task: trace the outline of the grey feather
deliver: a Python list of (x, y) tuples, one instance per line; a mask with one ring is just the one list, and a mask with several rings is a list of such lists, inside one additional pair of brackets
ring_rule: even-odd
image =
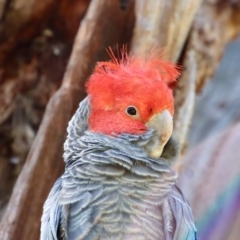
[(44, 212), (41, 221), (42, 221), (41, 230), (41, 240), (56, 240), (58, 239), (57, 234), (61, 219), (61, 209), (60, 211), (61, 206), (58, 201), (59, 201), (59, 194), (61, 190), (61, 178), (59, 178), (54, 185), (44, 205)]
[(140, 135), (134, 135), (126, 134), (111, 136), (90, 132), (87, 125), (90, 109), (87, 97), (81, 104), (75, 115), (69, 123), (68, 132), (68, 137), (64, 145), (64, 160), (66, 164), (65, 172), (53, 187), (44, 206), (41, 230), (41, 240), (47, 240), (66, 239), (70, 240), (81, 239), (87, 240), (126, 239), (190, 240), (195, 240), (196, 230), (189, 204), (175, 185), (178, 176), (171, 168), (171, 163), (177, 155), (176, 145), (172, 139), (167, 144), (160, 159), (153, 159), (149, 157), (145, 149), (154, 134), (152, 130)]

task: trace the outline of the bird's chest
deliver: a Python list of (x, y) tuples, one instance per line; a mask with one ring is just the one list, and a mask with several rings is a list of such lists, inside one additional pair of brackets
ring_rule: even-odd
[(160, 192), (149, 183), (139, 183), (135, 182), (130, 184), (125, 182), (121, 179), (118, 179), (110, 184), (106, 183), (102, 185), (103, 191), (103, 196), (105, 196), (105, 200), (98, 205), (99, 210), (101, 213), (98, 221), (98, 225), (102, 232), (103, 239), (164, 239), (162, 232), (163, 226), (163, 222), (161, 206), (163, 200)]

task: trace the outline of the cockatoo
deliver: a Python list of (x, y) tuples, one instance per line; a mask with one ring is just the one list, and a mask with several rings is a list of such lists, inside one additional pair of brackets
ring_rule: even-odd
[(44, 209), (41, 221), (41, 240), (55, 240), (59, 239), (78, 240), (127, 240), (149, 239), (158, 240), (196, 240), (196, 229), (190, 207), (183, 195), (176, 185), (177, 173), (170, 167), (177, 154), (176, 145), (171, 137), (173, 126), (174, 100), (172, 86), (179, 75), (178, 68), (173, 64), (153, 55), (145, 58), (134, 56), (129, 56), (123, 51), (121, 60), (116, 59), (113, 54), (111, 62), (98, 62), (86, 85), (88, 96), (81, 102), (79, 107), (69, 123), (67, 140), (64, 145), (64, 160), (66, 165), (64, 174), (56, 181), (44, 205)]

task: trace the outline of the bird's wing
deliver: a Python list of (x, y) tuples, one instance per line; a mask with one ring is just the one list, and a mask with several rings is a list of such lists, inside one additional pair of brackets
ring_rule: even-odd
[(57, 236), (60, 220), (61, 211), (61, 207), (59, 204), (59, 196), (61, 188), (61, 178), (59, 178), (55, 183), (44, 205), (43, 210), (43, 214), (41, 220), (41, 234), (40, 239), (43, 240), (58, 240), (58, 236)]
[[(59, 202), (61, 197), (62, 183), (63, 179), (59, 178), (55, 183), (44, 205), (43, 213), (41, 221), (42, 222), (41, 227), (41, 240), (58, 240), (58, 235), (61, 231), (61, 239), (65, 239), (66, 232), (62, 230), (67, 223), (68, 216), (69, 210), (67, 205), (63, 205)], [(67, 161), (69, 156), (71, 156), (72, 150), (69, 145), (74, 145), (74, 143), (79, 136), (83, 135), (88, 128), (88, 118), (90, 110), (88, 96), (81, 102), (77, 111), (74, 116), (69, 123), (68, 132), (68, 137), (66, 141), (64, 146), (65, 150), (64, 157), (67, 166), (68, 165)]]
[[(89, 235), (92, 229), (96, 224), (99, 218), (99, 214), (100, 214), (98, 206), (102, 201), (106, 201), (106, 197), (102, 193), (102, 187), (101, 183), (94, 183), (89, 180), (89, 176), (86, 174), (86, 170), (83, 166), (81, 167), (76, 167), (70, 172), (64, 174), (63, 181), (63, 186), (61, 194), (60, 203), (65, 209), (65, 214), (61, 214), (60, 233), (61, 235), (65, 235), (67, 239), (85, 239), (85, 237)], [(77, 177), (80, 171), (81, 173), (81, 178)], [(86, 179), (82, 178), (86, 176)], [(95, 239), (94, 237), (89, 239)]]
[(170, 194), (169, 201), (174, 220), (174, 235), (173, 240), (197, 240), (196, 233), (197, 232), (192, 213), (190, 206), (188, 202), (184, 197), (182, 193), (177, 186), (174, 186)]

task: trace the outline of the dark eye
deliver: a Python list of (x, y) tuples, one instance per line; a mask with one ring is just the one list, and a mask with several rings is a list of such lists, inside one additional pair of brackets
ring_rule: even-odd
[(132, 107), (129, 107), (127, 108), (127, 112), (128, 114), (133, 116), (137, 114), (137, 112), (136, 108), (131, 106)]

